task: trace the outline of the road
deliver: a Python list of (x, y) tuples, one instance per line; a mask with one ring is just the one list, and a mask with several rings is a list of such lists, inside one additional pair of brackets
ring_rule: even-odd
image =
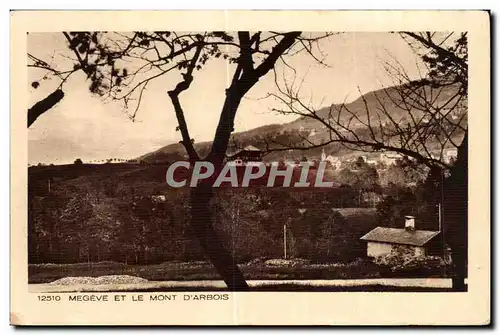
[[(447, 289), (451, 288), (451, 279), (447, 278), (371, 278), (369, 279), (347, 279), (325, 280), (251, 280), (247, 281), (250, 287), (256, 288), (263, 287), (269, 288), (282, 286), (299, 287), (303, 290), (309, 288), (325, 288), (332, 287), (337, 289), (342, 287), (351, 288), (358, 286), (372, 286), (377, 285), (394, 287), (415, 288)], [(120, 284), (98, 285), (81, 284), (67, 285), (39, 284), (29, 284), (29, 292), (35, 293), (92, 292), (135, 291), (152, 291), (156, 290), (161, 291), (165, 290), (172, 291), (176, 290), (180, 291), (187, 290), (222, 290), (226, 288), (225, 282), (218, 280), (211, 280), (203, 281), (198, 280), (194, 281), (151, 281), (146, 283), (132, 284)]]

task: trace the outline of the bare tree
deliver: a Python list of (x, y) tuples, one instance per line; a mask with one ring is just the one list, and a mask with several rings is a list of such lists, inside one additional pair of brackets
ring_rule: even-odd
[[(220, 169), (225, 158), (231, 134), (234, 130), (234, 121), (239, 106), (246, 93), (264, 76), (280, 62), (285, 62), (284, 57), (301, 52), (305, 52), (312, 56), (313, 62), (322, 61), (314, 47), (316, 43), (331, 34), (312, 34), (308, 36), (300, 32), (239, 32), (232, 34), (220, 32), (181, 33), (161, 31), (149, 32), (117, 33), (75, 32), (63, 33), (73, 54), (74, 68), (83, 70), (90, 81), (90, 91), (103, 97), (104, 101), (121, 101), (129, 118), (135, 121), (145, 91), (150, 83), (156, 79), (171, 73), (181, 74), (181, 80), (170, 90), (165, 90), (174, 108), (178, 124), (177, 128), (190, 161), (206, 160), (214, 163), (216, 170)], [(228, 88), (211, 148), (206, 157), (200, 157), (194, 146), (185, 117), (185, 113), (181, 101), (182, 93), (189, 89), (195, 77), (195, 72), (201, 70), (207, 62), (215, 58), (222, 58), (231, 64), (232, 78)], [(193, 230), (205, 253), (231, 290), (247, 290), (248, 286), (231, 253), (226, 250), (213, 228), (210, 207), (210, 201), (213, 196), (212, 185), (203, 181), (199, 186), (190, 191), (191, 223)]]
[(41, 80), (46, 80), (53, 77), (57, 78), (61, 81), (59, 86), (51, 93), (48, 96), (34, 104), (31, 108), (28, 109), (27, 120), (28, 120), (27, 124), (28, 128), (35, 122), (37, 118), (61, 101), (64, 96), (64, 93), (62, 87), (64, 83), (74, 71), (72, 70), (58, 70), (53, 66), (51, 62), (47, 62), (37, 57), (32, 54), (28, 53), (28, 67), (31, 68), (42, 69), (44, 73), (40, 80), (32, 81), (31, 86), (36, 89), (39, 87)]
[[(442, 196), (444, 214), (443, 223), (444, 233), (452, 249), (452, 256), (455, 272), (452, 279), (454, 289), (462, 291), (466, 289), (464, 280), (467, 276), (468, 244), (468, 132), (466, 127), (461, 143), (458, 147), (458, 153), (456, 161), (451, 168), (451, 176), (444, 181)], [(462, 96), (467, 97), (468, 85), (468, 63), (467, 32), (455, 33), (451, 32), (444, 35), (431, 32), (402, 32), (402, 36), (419, 53), (430, 68), (429, 78), (444, 78), (441, 85), (458, 85), (458, 90)], [(450, 43), (446, 43), (450, 38), (454, 40)]]
[[(281, 143), (269, 138), (268, 145), (269, 150), (288, 150), (293, 149), (306, 150), (337, 143), (351, 150), (374, 152), (392, 151), (411, 158), (428, 167), (448, 170), (451, 174), (442, 187), (447, 196), (443, 199), (446, 222), (446, 233), (452, 246), (452, 255), (456, 270), (454, 281), (454, 288), (463, 289), (466, 272), (467, 236), (467, 72), (467, 33), (454, 33), (440, 34), (429, 32), (401, 32), (400, 35), (423, 61), (425, 68), (419, 80), (412, 80), (398, 61), (384, 64), (386, 70), (394, 81), (393, 86), (362, 96), (356, 101), (349, 104), (331, 105), (330, 108), (322, 109), (303, 99), (300, 94), (301, 84), (286, 78), (280, 84), (275, 71), (275, 78), (280, 93), (268, 95), (280, 102), (282, 107), (274, 110), (280, 113), (297, 115), (305, 119), (314, 120), (318, 126), (326, 129), (326, 136), (315, 140), (299, 134), (299, 143)], [(445, 159), (444, 151), (449, 148), (456, 148), (459, 157), (453, 164)]]
[[(27, 124), (28, 128), (43, 114), (48, 111), (61, 101), (65, 97), (64, 87), (72, 75), (82, 70), (87, 76), (87, 81), (93, 78), (99, 67), (107, 65), (121, 56), (121, 54), (113, 54), (94, 62), (89, 61), (89, 57), (97, 51), (88, 48), (89, 42), (83, 42), (73, 39), (66, 32), (62, 32), (64, 36), (69, 43), (69, 47), (73, 52), (74, 57), (63, 55), (62, 60), (69, 60), (61, 65), (61, 59), (57, 59), (54, 54), (45, 60), (32, 53), (27, 53), (28, 63), (28, 68), (39, 71), (40, 75), (38, 79), (31, 82), (31, 86), (35, 89), (39, 88), (45, 81), (52, 80), (58, 80), (58, 85), (54, 91), (28, 109), (27, 120)], [(91, 41), (97, 43), (98, 33), (95, 32), (85, 35)]]
[(58, 85), (54, 90), (54, 91), (41, 100), (35, 103), (32, 107), (28, 109), (27, 120), (27, 124), (28, 128), (43, 114), (52, 108), (63, 99), (64, 95), (63, 86), (72, 75), (82, 69), (78, 66), (65, 69), (59, 69), (55, 62), (55, 58), (53, 55), (49, 60), (45, 61), (31, 53), (27, 53), (28, 61), (28, 68), (39, 70), (41, 70), (42, 74), (38, 80), (31, 82), (31, 86), (35, 89), (39, 88), (42, 82), (49, 80), (55, 79), (59, 81)]
[(328, 108), (322, 108), (304, 100), (301, 96), (301, 84), (285, 79), (280, 84), (276, 78), (278, 93), (268, 94), (281, 103), (281, 107), (273, 110), (283, 114), (290, 114), (316, 121), (317, 126), (328, 130), (328, 136), (314, 140), (296, 133), (303, 142), (292, 145), (269, 140), (273, 150), (308, 149), (334, 143), (338, 143), (351, 150), (372, 152), (377, 151), (394, 151), (413, 158), (429, 167), (438, 166), (446, 168), (451, 167), (444, 154), (445, 149), (453, 148), (458, 149), (467, 130), (467, 95), (461, 83), (455, 77), (451, 80), (445, 76), (427, 76), (431, 71), (429, 65), (420, 79), (412, 79), (399, 63), (393, 64), (388, 62), (383, 65), (394, 82), (391, 87), (365, 95), (360, 91), (360, 98), (352, 103), (333, 104)]

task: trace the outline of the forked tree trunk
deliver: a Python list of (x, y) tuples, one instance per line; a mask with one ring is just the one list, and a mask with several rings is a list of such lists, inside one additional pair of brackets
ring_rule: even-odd
[(191, 222), (193, 233), (199, 241), (205, 255), (215, 267), (217, 271), (222, 277), (228, 288), (232, 291), (247, 291), (249, 288), (243, 276), (230, 252), (224, 247), (222, 242), (215, 231), (212, 224), (212, 219), (210, 207), (210, 201), (213, 196), (213, 191), (210, 185), (201, 185), (191, 189), (190, 199), (191, 209)]

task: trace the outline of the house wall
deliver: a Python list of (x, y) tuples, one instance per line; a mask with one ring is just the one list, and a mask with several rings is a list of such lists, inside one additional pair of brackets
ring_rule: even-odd
[(388, 243), (374, 242), (368, 242), (367, 245), (367, 256), (372, 257), (378, 257), (383, 256), (389, 254), (392, 250), (393, 245)]
[[(374, 242), (367, 242), (367, 256), (372, 257), (379, 257), (384, 256), (390, 254), (393, 249), (395, 245), (390, 243)], [(416, 257), (426, 256), (426, 252), (425, 247), (409, 246), (405, 246), (405, 251), (412, 250), (414, 255)]]
[(236, 159), (240, 159), (244, 161), (258, 161), (262, 160), (262, 153), (259, 151), (242, 151), (232, 156), (231, 159), (236, 160)]

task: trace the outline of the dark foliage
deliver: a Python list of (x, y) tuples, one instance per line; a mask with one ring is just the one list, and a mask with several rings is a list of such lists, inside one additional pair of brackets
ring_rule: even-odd
[[(165, 167), (158, 166), (127, 164), (108, 164), (98, 165), (74, 164), (76, 165), (33, 167), (29, 169), (29, 263), (62, 263), (115, 261), (130, 264), (149, 264), (175, 260), (200, 260), (205, 259), (189, 224), (190, 214), (189, 193), (185, 190), (171, 190), (162, 182)], [(283, 258), (283, 224), (287, 230), (287, 249), (289, 257), (299, 257), (319, 261), (348, 261), (364, 255), (364, 246), (358, 238), (375, 226), (374, 212), (365, 216), (361, 209), (345, 216), (336, 209), (357, 207), (357, 191), (351, 195), (351, 186), (345, 186), (319, 192), (291, 192), (285, 189), (256, 188), (252, 189), (220, 189), (211, 201), (211, 215), (214, 220), (214, 228), (223, 236), (224, 244), (231, 249), (238, 262), (260, 258)]]

